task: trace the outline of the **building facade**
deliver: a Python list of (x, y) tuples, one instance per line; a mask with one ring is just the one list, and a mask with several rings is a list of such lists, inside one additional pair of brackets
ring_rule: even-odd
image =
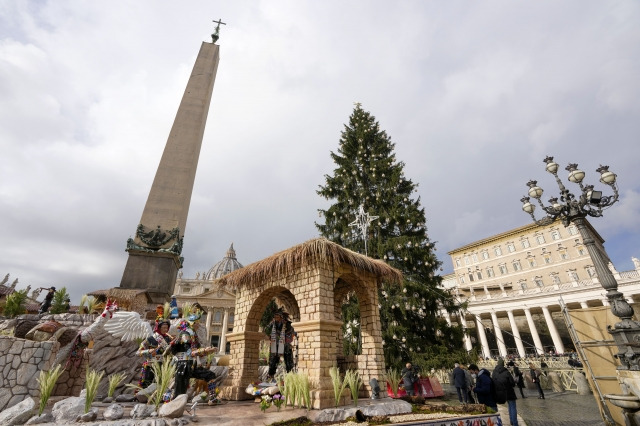
[(233, 332), (235, 302), (236, 298), (235, 292), (221, 288), (213, 281), (244, 266), (237, 261), (235, 250), (232, 243), (224, 258), (206, 272), (196, 274), (195, 278), (183, 278), (180, 272), (176, 280), (174, 294), (180, 307), (185, 303), (198, 303), (206, 310), (206, 317), (204, 321), (210, 345), (220, 347), (220, 353), (228, 353), (229, 349), (226, 334)]
[[(521, 357), (552, 352), (564, 353), (573, 348), (561, 308), (563, 304), (570, 310), (606, 305), (605, 290), (601, 287), (591, 258), (576, 227), (572, 225), (565, 227), (559, 221), (543, 227), (532, 223), (461, 247), (449, 252), (454, 268), (453, 273), (443, 277), (444, 286), (452, 289), (461, 301), (467, 302), (467, 310), (453, 316), (443, 313), (448, 322), (459, 322), (468, 331), (464, 345), (468, 351), (477, 344), (483, 357), (516, 355)], [(619, 273), (610, 261), (604, 248), (604, 240), (587, 221), (588, 227), (599, 249), (605, 256), (622, 292), (631, 304), (636, 296), (640, 299), (640, 261), (633, 257), (635, 270)]]

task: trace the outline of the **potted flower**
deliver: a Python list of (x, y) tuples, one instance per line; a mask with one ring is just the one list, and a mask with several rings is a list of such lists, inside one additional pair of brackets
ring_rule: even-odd
[(272, 399), (272, 403), (276, 406), (276, 410), (279, 412), (282, 405), (285, 401), (282, 395), (280, 394), (275, 394)]
[(272, 398), (268, 395), (263, 395), (261, 399), (260, 406), (261, 411), (266, 412), (266, 411), (271, 405)]

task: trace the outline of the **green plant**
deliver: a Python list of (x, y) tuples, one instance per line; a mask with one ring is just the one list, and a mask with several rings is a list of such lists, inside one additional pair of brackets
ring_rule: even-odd
[(276, 406), (276, 410), (279, 412), (283, 403), (284, 403), (284, 397), (280, 394), (275, 394), (272, 398), (272, 404)]
[(309, 379), (308, 375), (300, 372), (298, 372), (298, 378), (300, 397), (301, 402), (303, 401), (306, 408), (311, 409), (310, 385)]
[(7, 297), (6, 302), (4, 309), (4, 315), (10, 318), (17, 316), (26, 312), (25, 304), (27, 297), (27, 289), (24, 290), (14, 291)]
[(39, 384), (40, 397), (39, 402), (39, 408), (38, 415), (41, 415), (45, 408), (48, 400), (60, 375), (61, 375), (63, 371), (62, 367), (59, 363), (54, 369), (47, 371), (41, 370), (39, 377), (37, 380)]
[(97, 299), (96, 298), (92, 296), (87, 296), (85, 303), (86, 301), (87, 312), (88, 314), (92, 314), (95, 309), (95, 308), (98, 303)]
[(263, 413), (271, 406), (271, 400), (272, 400), (271, 396), (267, 395), (263, 395), (261, 398), (260, 404), (260, 408)]
[(194, 310), (194, 306), (193, 304), (188, 302), (184, 302), (183, 304), (182, 311), (182, 318), (188, 318), (188, 317), (192, 312)]
[(158, 363), (153, 362), (152, 365), (153, 370), (157, 387), (155, 391), (149, 399), (149, 403), (154, 405), (157, 409), (163, 401), (163, 397), (169, 386), (172, 379), (175, 375), (176, 369), (176, 365), (170, 362)]
[(98, 386), (100, 382), (104, 375), (104, 371), (99, 373), (95, 370), (87, 368), (85, 386), (86, 392), (85, 413), (88, 413), (95, 398), (97, 391)]
[(110, 375), (108, 381), (109, 382), (108, 391), (108, 397), (113, 397), (115, 390), (125, 379), (127, 375), (126, 373), (122, 372), (114, 374)]
[(280, 388), (285, 400), (285, 405), (290, 404), (295, 407), (301, 408), (304, 404), (309, 410), (311, 406), (310, 395), (310, 384), (308, 375), (300, 372), (296, 373), (290, 372), (284, 376), (284, 388)]
[(389, 384), (393, 393), (394, 397), (397, 397), (398, 389), (401, 378), (400, 372), (397, 370), (392, 368), (392, 369), (387, 370), (385, 377), (385, 381)]
[(270, 341), (266, 340), (262, 340), (259, 344), (259, 361), (260, 365), (268, 365), (270, 352)]
[(49, 312), (52, 314), (59, 314), (67, 312), (67, 304), (66, 300), (69, 298), (69, 294), (67, 292), (66, 287), (62, 287), (61, 289), (56, 291), (54, 295), (51, 308)]
[(354, 370), (347, 370), (344, 380), (347, 384), (349, 386), (354, 404), (356, 407), (358, 404), (358, 400), (359, 390), (362, 384), (362, 380), (361, 380), (358, 372)]
[(207, 354), (205, 359), (207, 367), (211, 366), (212, 363), (215, 357), (215, 355), (214, 353), (210, 353), (208, 354)]
[(347, 383), (340, 377), (340, 373), (338, 367), (333, 366), (330, 370), (330, 374), (332, 381), (334, 392), (335, 407), (337, 408), (343, 393), (346, 387)]

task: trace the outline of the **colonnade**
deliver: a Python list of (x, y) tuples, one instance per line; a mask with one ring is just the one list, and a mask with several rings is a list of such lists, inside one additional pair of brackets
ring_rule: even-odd
[[(511, 309), (503, 311), (497, 311), (493, 310), (489, 312), (493, 330), (497, 342), (499, 355), (503, 357), (507, 356), (507, 348), (504, 340), (503, 329), (498, 320), (498, 314), (502, 312), (506, 312), (511, 330), (504, 330), (513, 335), (519, 357), (524, 357), (527, 355), (516, 320), (516, 315), (513, 311), (523, 312), (526, 319), (536, 353), (540, 355), (544, 354), (543, 345), (530, 308), (524, 307), (519, 309)], [(559, 332), (553, 320), (549, 306), (539, 306), (543, 316), (555, 349), (555, 353), (565, 353), (565, 347)], [(491, 357), (491, 351), (486, 333), (483, 313), (477, 313), (467, 312), (467, 318), (470, 314), (475, 322), (477, 335), (480, 343), (483, 357)], [(464, 339), (464, 346), (467, 351), (472, 350), (472, 342), (467, 329), (467, 320), (462, 320), (461, 324), (465, 332)], [(450, 326), (452, 321), (449, 313), (443, 311), (442, 315)], [(586, 307), (586, 301), (579, 304), (582, 308)], [(464, 313), (460, 312), (458, 318), (465, 318)]]
[[(225, 307), (224, 312), (221, 331), (220, 332), (220, 338), (218, 346), (219, 348), (219, 353), (226, 353), (227, 332), (229, 319), (229, 308)], [(210, 341), (212, 333), (211, 334), (211, 329), (214, 311), (214, 308), (210, 307), (207, 310), (206, 324), (207, 344), (208, 345)]]

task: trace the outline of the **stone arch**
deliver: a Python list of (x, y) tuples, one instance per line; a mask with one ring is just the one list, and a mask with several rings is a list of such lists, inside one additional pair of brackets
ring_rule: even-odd
[(276, 286), (266, 289), (260, 293), (253, 302), (248, 314), (245, 329), (246, 331), (259, 332), (259, 324), (263, 314), (268, 304), (272, 299), (276, 298), (276, 303), (279, 307), (283, 307), (286, 312), (289, 313), (291, 321), (300, 321), (300, 312), (298, 304), (294, 295), (287, 289), (283, 287)]
[[(336, 281), (334, 289), (334, 310), (337, 320), (342, 321), (342, 303), (347, 294), (354, 292), (358, 300), (360, 311), (361, 353), (344, 357), (341, 351), (337, 357), (341, 369), (355, 369), (359, 371), (362, 379), (365, 384), (364, 391), (365, 396), (370, 396), (369, 379), (374, 378), (380, 379), (384, 369), (384, 357), (382, 352), (377, 350), (381, 345), (382, 340), (378, 304), (378, 296), (377, 287), (366, 286), (361, 277), (350, 273), (339, 276)], [(342, 349), (342, 336), (338, 335), (338, 347)]]
[(362, 332), (363, 337), (362, 354), (355, 359), (355, 366), (359, 371), (365, 385), (364, 394), (370, 395), (369, 379), (384, 374), (384, 362), (378, 306), (377, 290), (383, 279), (397, 283), (401, 282), (402, 274), (385, 263), (350, 251), (325, 239), (316, 239), (296, 246), (226, 275), (219, 280), (221, 286), (233, 287), (236, 291), (234, 332), (226, 336), (231, 344), (231, 354), (229, 375), (223, 388), (223, 397), (236, 400), (253, 398), (245, 392), (246, 386), (257, 379), (259, 342), (265, 337), (259, 330), (259, 321), (269, 301), (275, 297), (291, 315), (298, 338), (298, 370), (307, 374), (312, 385), (311, 396), (311, 408), (326, 408), (334, 405), (333, 389), (329, 372), (332, 367), (337, 364), (337, 357), (342, 344), (340, 340), (342, 322), (336, 314), (336, 302), (348, 291), (355, 291), (360, 301)]

